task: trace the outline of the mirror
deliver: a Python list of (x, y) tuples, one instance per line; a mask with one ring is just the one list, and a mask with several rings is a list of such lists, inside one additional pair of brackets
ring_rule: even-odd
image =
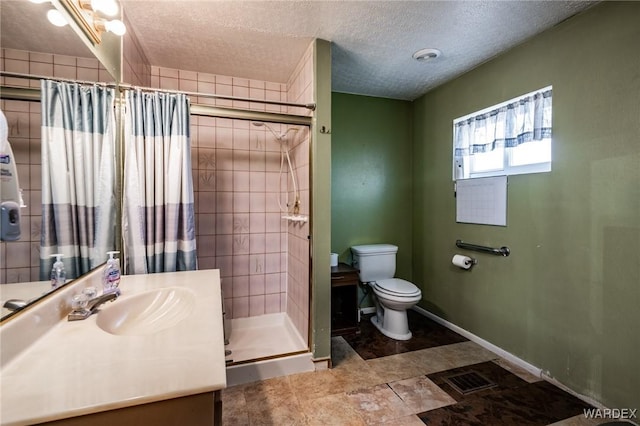
[(3, 49), (12, 49), (85, 58), (94, 58), (94, 56), (74, 32), (70, 26), (56, 27), (47, 20), (47, 11), (53, 9), (51, 3), (47, 2), (36, 4), (26, 0), (19, 1), (3, 1), (0, 7), (1, 12), (0, 43)]
[[(21, 238), (14, 242), (0, 242), (0, 300), (3, 306), (7, 299), (17, 299), (33, 302), (49, 292), (50, 282), (40, 280), (39, 260), (41, 214), (40, 131), (40, 102), (2, 100), (0, 106), (7, 118), (9, 129), (9, 139), (16, 159), (19, 181), (26, 207), (21, 209)], [(26, 0), (16, 1), (1, 1), (0, 6), (0, 39), (2, 70), (8, 72), (93, 81), (115, 81), (70, 26), (56, 27), (49, 23), (46, 16), (47, 11), (54, 8), (50, 2), (36, 4)], [(39, 81), (2, 77), (2, 86), (39, 87)], [(12, 311), (2, 308), (2, 321), (11, 315)]]

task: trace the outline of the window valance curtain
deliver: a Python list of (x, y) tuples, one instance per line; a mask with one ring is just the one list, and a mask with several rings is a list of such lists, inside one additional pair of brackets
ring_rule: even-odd
[(467, 178), (469, 174), (469, 158), (475, 154), (490, 152), (496, 149), (516, 147), (526, 142), (539, 141), (551, 137), (552, 127), (552, 89), (532, 93), (507, 104), (487, 112), (465, 118), (454, 122), (454, 140), (455, 146), (454, 157), (456, 168), (456, 178)]

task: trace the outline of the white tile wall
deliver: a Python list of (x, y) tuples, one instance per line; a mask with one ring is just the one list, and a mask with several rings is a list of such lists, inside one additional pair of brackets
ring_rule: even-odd
[[(233, 318), (252, 316), (286, 311), (287, 301), (288, 231), (287, 222), (282, 220), (278, 200), (284, 205), (288, 189), (288, 173), (280, 174), (280, 144), (265, 127), (259, 128), (252, 126), (247, 121), (199, 116), (192, 116), (191, 131), (193, 156), (196, 226), (199, 268), (221, 268), (227, 313)], [(176, 88), (224, 95), (283, 101), (287, 99), (287, 86), (275, 83), (155, 67), (151, 67), (151, 85), (164, 89)], [(288, 108), (241, 101), (213, 100), (200, 97), (191, 102), (218, 106), (250, 108), (261, 111), (287, 112)], [(308, 172), (308, 144), (301, 144), (296, 138), (297, 150), (307, 149), (306, 162), (295, 173)], [(297, 316), (308, 319), (308, 303), (304, 304), (297, 298), (296, 303), (304, 308), (306, 314)], [(301, 127), (297, 134), (308, 138), (308, 131)], [(271, 123), (276, 131), (284, 131), (287, 127)], [(305, 156), (291, 151), (292, 159), (296, 158)], [(308, 324), (301, 327), (306, 338)], [(304, 261), (308, 267), (308, 253)], [(308, 177), (303, 177), (302, 182), (308, 182)], [(308, 295), (308, 277), (305, 283)]]
[[(288, 276), (287, 281), (288, 286), (286, 311), (298, 331), (306, 341), (309, 337), (309, 324), (310, 252), (309, 237), (310, 233), (309, 222), (289, 222), (287, 236), (288, 251), (286, 260)], [(300, 194), (301, 202), (300, 214), (310, 216), (310, 140), (308, 128), (302, 128), (295, 136), (290, 152)], [(288, 82), (287, 102), (304, 103), (310, 103), (314, 101), (313, 85), (313, 45), (309, 46)], [(311, 111), (303, 108), (289, 107), (287, 112), (302, 115), (312, 115)], [(288, 187), (290, 200), (294, 198), (292, 183), (290, 180)]]

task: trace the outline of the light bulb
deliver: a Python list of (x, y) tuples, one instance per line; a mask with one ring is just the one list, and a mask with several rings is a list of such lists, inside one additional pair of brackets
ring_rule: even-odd
[(122, 21), (118, 20), (114, 20), (108, 21), (101, 19), (96, 19), (94, 22), (95, 27), (100, 31), (108, 31), (113, 33), (116, 35), (121, 36), (126, 33), (126, 26)]
[(124, 23), (122, 21), (118, 20), (110, 20), (112, 21), (107, 21), (105, 24), (105, 28), (116, 35), (121, 36), (125, 34), (126, 32), (126, 27)]
[(47, 12), (47, 18), (51, 24), (60, 27), (66, 26), (68, 23), (64, 16), (57, 10), (56, 9), (52, 9)]
[(110, 16), (115, 16), (118, 12), (119, 8), (117, 2), (114, 0), (91, 0), (91, 6), (94, 11), (99, 12), (105, 15)]

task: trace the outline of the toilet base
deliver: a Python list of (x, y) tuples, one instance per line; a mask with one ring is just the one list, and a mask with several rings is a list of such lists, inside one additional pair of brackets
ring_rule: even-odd
[[(407, 333), (398, 333), (390, 331), (384, 328), (382, 324), (378, 320), (378, 315), (371, 317), (371, 323), (384, 335), (390, 338), (397, 340), (407, 340), (411, 339), (412, 335), (411, 331), (407, 329)], [(406, 316), (405, 317), (405, 324), (406, 322)], [(384, 314), (387, 315), (387, 313)], [(406, 311), (405, 314), (406, 315)]]

